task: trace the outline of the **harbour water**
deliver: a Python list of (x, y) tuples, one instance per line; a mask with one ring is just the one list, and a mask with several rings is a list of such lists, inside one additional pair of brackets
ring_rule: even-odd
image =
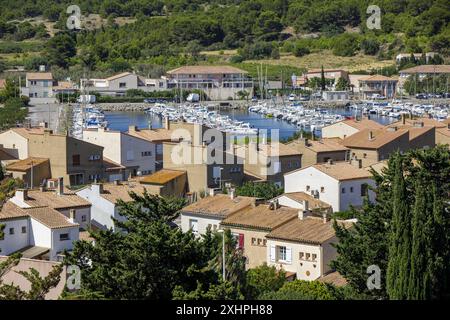
[[(248, 122), (251, 125), (256, 128), (270, 131), (270, 129), (279, 129), (279, 139), (285, 139), (291, 136), (300, 129), (295, 125), (283, 120), (275, 118), (268, 118), (261, 114), (239, 109), (234, 109), (232, 110), (221, 110), (220, 115), (227, 115), (231, 118), (240, 121)], [(163, 120), (158, 116), (142, 112), (105, 112), (105, 119), (108, 123), (108, 127), (112, 130), (123, 131), (127, 131), (130, 125), (138, 126), (140, 128), (148, 128), (151, 123), (152, 128), (161, 128), (163, 125)], [(361, 116), (361, 112), (355, 112), (355, 110), (349, 109), (339, 109), (333, 108), (330, 112), (350, 117)], [(384, 125), (395, 121), (395, 119), (388, 117), (376, 115), (370, 115), (371, 119)]]

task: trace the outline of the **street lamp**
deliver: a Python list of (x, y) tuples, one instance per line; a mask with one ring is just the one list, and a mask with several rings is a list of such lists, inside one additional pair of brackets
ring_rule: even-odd
[(219, 229), (218, 232), (221, 233), (222, 233), (222, 267), (222, 274), (223, 280), (225, 283), (226, 278), (225, 267), (225, 233), (223, 229)]

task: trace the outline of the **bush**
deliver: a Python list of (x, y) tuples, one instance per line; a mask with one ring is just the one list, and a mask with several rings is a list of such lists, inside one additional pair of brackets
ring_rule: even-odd
[(301, 57), (310, 53), (310, 49), (300, 44), (296, 44), (294, 48), (293, 49), (293, 54), (297, 57)]
[(370, 55), (376, 55), (378, 52), (380, 48), (380, 46), (377, 40), (371, 39), (364, 39), (361, 43), (361, 48), (365, 54)]
[(336, 37), (334, 42), (333, 49), (333, 54), (339, 56), (351, 56), (355, 55), (355, 52), (358, 48), (357, 38), (354, 36), (348, 34), (344, 34), (344, 35), (340, 37)]

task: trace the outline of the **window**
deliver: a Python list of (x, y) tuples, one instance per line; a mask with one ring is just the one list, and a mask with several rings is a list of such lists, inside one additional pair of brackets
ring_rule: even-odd
[(124, 82), (120, 82), (119, 84), (119, 88), (126, 88), (126, 83)]
[(252, 238), (251, 240), (251, 244), (254, 245), (256, 245), (256, 238)]
[(25, 234), (26, 232), (26, 228), (24, 225), (22, 228), (22, 233)]
[(142, 157), (151, 156), (152, 155), (151, 151), (145, 151), (141, 153)]
[(363, 158), (367, 158), (367, 154), (365, 153), (363, 153)]
[(126, 155), (126, 159), (127, 161), (131, 161), (134, 160), (134, 154), (133, 150), (128, 150)]
[(9, 233), (10, 235), (14, 235), (14, 228), (9, 228)]
[(72, 155), (72, 165), (75, 166), (79, 166), (80, 164), (80, 155), (78, 154), (74, 155)]
[(302, 260), (304, 259), (304, 252), (299, 252), (299, 259)]
[(286, 253), (286, 247), (282, 246), (280, 246), (278, 251), (278, 260), (285, 261), (286, 261), (287, 256)]
[(324, 193), (325, 191), (325, 187), (321, 187), (321, 193)]
[(306, 253), (305, 255), (305, 259), (308, 260), (310, 259), (311, 254), (310, 253)]
[(81, 222), (86, 222), (87, 218), (86, 219), (86, 215), (82, 215), (81, 219), (83, 221)]
[(353, 193), (354, 189), (353, 187), (350, 187), (350, 192)]
[(361, 196), (366, 196), (368, 191), (368, 186), (365, 182), (364, 184), (361, 184)]
[(346, 190), (343, 186), (342, 191), (342, 193), (345, 194)]
[(258, 246), (261, 246), (262, 242), (262, 239), (258, 238), (257, 241)]
[(312, 254), (312, 260), (315, 261), (316, 261), (317, 258), (317, 254)]
[(189, 222), (189, 227), (192, 231), (193, 233), (197, 234), (198, 232), (198, 220), (194, 219), (190, 219)]
[(310, 191), (310, 186), (308, 184), (306, 187), (306, 191)]
[(90, 155), (89, 157), (89, 161), (96, 161), (101, 159), (101, 156), (99, 155)]
[(60, 234), (60, 241), (65, 241), (70, 240), (70, 238), (68, 233), (63, 233), (65, 234)]
[(263, 239), (263, 245), (265, 248), (267, 244), (267, 240), (265, 239)]

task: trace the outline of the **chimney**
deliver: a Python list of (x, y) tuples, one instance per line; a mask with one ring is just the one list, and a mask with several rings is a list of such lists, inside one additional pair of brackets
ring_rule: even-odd
[(307, 217), (309, 213), (308, 210), (300, 210), (302, 209), (298, 210), (298, 218), (299, 220), (303, 220)]
[(230, 199), (233, 200), (235, 199), (235, 189), (233, 188), (231, 188), (229, 192), (230, 192)]
[(138, 127), (134, 125), (130, 125), (128, 129), (129, 132), (134, 132), (138, 131)]
[(309, 210), (309, 201), (308, 200), (304, 200), (304, 210), (307, 211)]
[(422, 121), (416, 121), (418, 122), (414, 122), (414, 127), (424, 127), (424, 122)]
[(15, 193), (15, 197), (22, 202), (28, 200), (28, 190), (26, 189), (17, 189)]
[(373, 135), (373, 131), (369, 131), (369, 140), (373, 140), (374, 136)]
[(76, 217), (76, 213), (74, 209), (70, 209), (69, 214), (69, 219), (73, 222), (75, 221)]
[(169, 117), (165, 117), (165, 123), (164, 127), (165, 129), (170, 130), (170, 122)]
[(57, 194), (58, 195), (63, 195), (64, 193), (64, 186), (63, 177), (59, 177), (58, 179)]
[(323, 223), (326, 224), (328, 222), (328, 218), (327, 213), (323, 213), (322, 216)]
[(101, 183), (94, 183), (93, 185), (92, 183), (91, 189), (95, 194), (99, 195), (103, 193), (103, 184)]
[(362, 168), (362, 159), (357, 159), (356, 157), (352, 159), (351, 158), (350, 164), (360, 169)]

